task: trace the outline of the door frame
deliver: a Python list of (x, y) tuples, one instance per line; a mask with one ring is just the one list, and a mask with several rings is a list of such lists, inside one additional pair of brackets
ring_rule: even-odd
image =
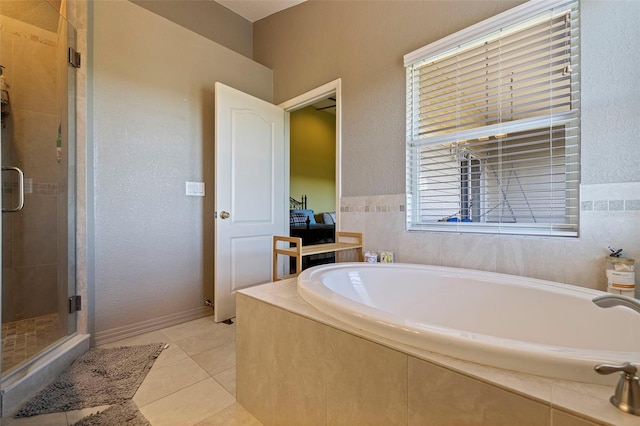
[[(285, 110), (285, 140), (287, 144), (286, 175), (286, 190), (289, 194), (290, 170), (289, 162), (290, 158), (290, 112), (298, 110), (313, 104), (318, 101), (323, 100), (331, 96), (336, 97), (336, 103), (335, 160), (335, 168), (336, 172), (335, 181), (335, 196), (336, 216), (335, 231), (340, 231), (340, 217), (341, 181), (341, 144), (342, 140), (341, 131), (341, 78), (339, 78), (295, 97), (278, 105)], [(289, 210), (287, 197), (287, 204), (286, 211)]]

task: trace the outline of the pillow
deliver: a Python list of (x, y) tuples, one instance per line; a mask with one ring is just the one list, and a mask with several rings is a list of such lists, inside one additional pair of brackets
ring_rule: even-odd
[(308, 216), (310, 220), (310, 225), (315, 225), (316, 223), (314, 215), (314, 211), (309, 209), (291, 209), (290, 212), (293, 213), (301, 213), (305, 215), (305, 221)]
[(292, 212), (294, 211), (290, 212), (290, 226), (306, 226), (306, 223), (307, 217), (304, 213), (296, 212)]
[(335, 212), (326, 212), (324, 213), (323, 214), (323, 223), (326, 224), (331, 225), (335, 225)]

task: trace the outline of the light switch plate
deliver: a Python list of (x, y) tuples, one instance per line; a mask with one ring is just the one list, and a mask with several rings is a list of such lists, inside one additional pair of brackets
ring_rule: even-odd
[(204, 196), (205, 194), (205, 187), (204, 182), (186, 182), (186, 195), (191, 196)]

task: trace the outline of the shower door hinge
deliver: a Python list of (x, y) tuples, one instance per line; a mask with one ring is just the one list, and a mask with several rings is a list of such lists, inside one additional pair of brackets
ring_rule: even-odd
[(80, 68), (81, 66), (81, 53), (77, 52), (74, 48), (69, 47), (68, 54), (68, 60), (71, 65), (75, 68)]
[(81, 310), (81, 296), (77, 295), (69, 297), (69, 312), (70, 314)]

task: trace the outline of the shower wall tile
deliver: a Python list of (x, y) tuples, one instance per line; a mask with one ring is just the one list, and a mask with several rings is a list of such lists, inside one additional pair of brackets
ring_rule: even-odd
[[(24, 29), (16, 29), (12, 34), (12, 52), (13, 58), (11, 70), (7, 69), (7, 82), (10, 86), (10, 101), (13, 109), (20, 109), (52, 115), (57, 114), (57, 69), (50, 64), (55, 63), (57, 52), (57, 35), (44, 30), (40, 30), (30, 25), (27, 33)], [(12, 78), (19, 75), (21, 78)]]
[(550, 413), (549, 405), (518, 396), (512, 393), (421, 360), (409, 356), (408, 362), (409, 392), (408, 410), (409, 414), (409, 425), (437, 424), (441, 425), (486, 424), (498, 426), (523, 425), (549, 425)]
[(58, 124), (57, 116), (26, 110), (14, 110), (12, 118), (14, 129), (13, 137), (15, 150), (14, 155), (15, 166), (21, 167), (26, 177), (36, 182), (57, 182), (59, 167), (56, 158), (56, 143)]
[[(13, 221), (14, 215), (4, 214), (2, 221), (2, 267), (13, 267), (13, 237), (11, 232), (13, 225)], [(6, 199), (3, 199), (3, 205), (5, 206)]]
[(52, 264), (50, 265), (42, 265), (23, 268), (15, 268), (12, 275), (13, 281), (17, 284), (11, 286), (9, 304), (13, 312), (13, 320), (49, 314), (57, 311), (57, 299), (52, 295), (56, 295), (57, 281), (56, 275), (57, 265)]
[(13, 238), (14, 256), (13, 263), (15, 267), (21, 267), (48, 264), (53, 264), (57, 262), (57, 242), (56, 238), (58, 221), (57, 206), (57, 201), (56, 197), (26, 195), (25, 200), (25, 206), (20, 215), (15, 216), (13, 231)]

